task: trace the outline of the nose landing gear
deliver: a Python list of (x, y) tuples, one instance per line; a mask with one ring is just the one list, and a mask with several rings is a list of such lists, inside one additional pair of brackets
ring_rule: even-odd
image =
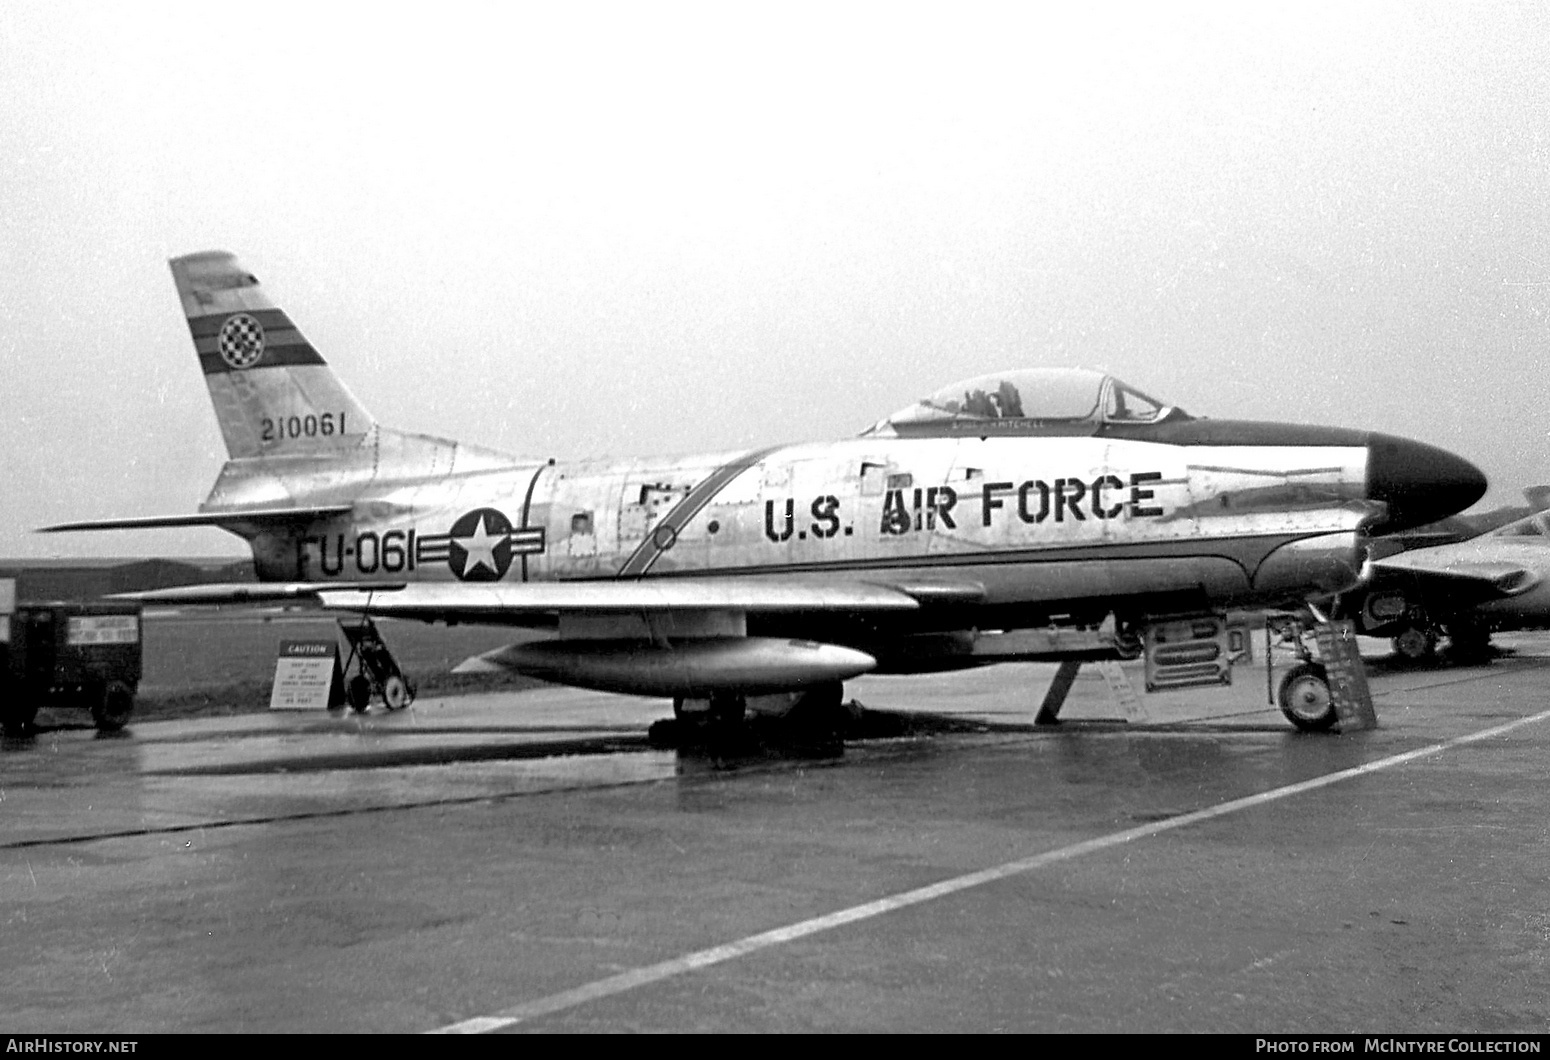
[(1297, 729), (1307, 732), (1323, 732), (1338, 728), (1342, 733), (1377, 727), (1377, 720), (1355, 636), (1355, 625), (1349, 621), (1330, 621), (1314, 613), (1311, 618), (1296, 614), (1266, 619), (1266, 646), (1267, 690), (1271, 682), (1272, 663), (1271, 638), (1274, 633), (1293, 648), (1300, 660), (1282, 678), (1275, 700), (1284, 715)]

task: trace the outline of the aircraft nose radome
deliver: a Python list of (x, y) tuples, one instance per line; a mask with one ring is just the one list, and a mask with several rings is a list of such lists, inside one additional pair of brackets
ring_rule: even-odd
[(1386, 503), (1389, 514), (1381, 525), (1382, 531), (1389, 532), (1427, 524), (1464, 510), (1482, 497), (1487, 489), (1487, 480), (1481, 471), (1463, 458), (1437, 447), (1396, 436), (1375, 433), (1369, 436), (1367, 487), (1368, 498)]

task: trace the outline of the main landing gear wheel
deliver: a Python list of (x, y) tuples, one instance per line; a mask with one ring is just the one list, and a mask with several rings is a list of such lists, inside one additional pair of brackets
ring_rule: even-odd
[(662, 750), (670, 750), (676, 748), (679, 744), (679, 734), (681, 730), (681, 725), (677, 718), (672, 719), (659, 719), (651, 723), (648, 729), (648, 745), (655, 749)]
[(1392, 638), (1392, 647), (1397, 654), (1412, 662), (1420, 662), (1431, 658), (1435, 655), (1438, 641), (1437, 636), (1429, 630), (1411, 627)]
[(746, 698), (741, 695), (728, 693), (712, 694), (706, 724), (707, 733), (715, 740), (727, 740), (744, 734), (745, 729), (744, 725), (746, 713)]
[(1449, 639), (1448, 654), (1451, 660), (1458, 663), (1477, 663), (1487, 661), (1491, 656), (1492, 652), (1490, 628), (1481, 623), (1469, 622), (1459, 622), (1448, 626), (1447, 631)]
[(654, 748), (666, 750), (676, 749), (685, 744), (694, 742), (697, 735), (703, 732), (706, 724), (706, 713), (702, 711), (686, 711), (685, 707), (688, 697), (678, 696), (673, 698), (673, 717), (669, 719), (659, 719), (648, 727), (648, 744)]
[(123, 681), (113, 680), (106, 683), (101, 695), (92, 705), (92, 715), (97, 728), (101, 731), (107, 732), (121, 730), (129, 719), (134, 707), (134, 690)]
[(1339, 720), (1330, 689), (1325, 667), (1316, 663), (1301, 663), (1291, 668), (1281, 682), (1278, 698), (1280, 708), (1289, 721), (1300, 730), (1311, 732), (1329, 731)]
[[(745, 721), (746, 697), (730, 693), (716, 693), (707, 698), (678, 696), (673, 701), (674, 718), (654, 722), (648, 731), (648, 740), (652, 746), (664, 749), (693, 747), (710, 750), (736, 750), (748, 740), (749, 734)], [(692, 702), (696, 709), (687, 709)]]
[(843, 705), (843, 686), (841, 682), (830, 682), (810, 687), (788, 711), (782, 722), (794, 750), (813, 757), (836, 757), (843, 754), (843, 731), (846, 720)]

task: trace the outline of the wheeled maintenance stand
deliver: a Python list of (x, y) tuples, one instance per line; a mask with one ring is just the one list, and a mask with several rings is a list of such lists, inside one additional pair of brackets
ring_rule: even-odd
[(346, 681), (346, 700), (354, 711), (362, 712), (367, 709), (373, 696), (378, 696), (389, 710), (400, 710), (412, 703), (416, 693), (415, 684), (401, 669), (369, 615), (364, 615), (358, 620), (339, 619), (340, 627), (350, 645), (350, 654), (343, 671), (348, 675), (352, 664), (357, 664), (357, 674)]

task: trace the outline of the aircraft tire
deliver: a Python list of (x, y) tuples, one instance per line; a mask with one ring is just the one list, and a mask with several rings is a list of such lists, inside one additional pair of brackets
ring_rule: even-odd
[(365, 712), (369, 705), (371, 694), (371, 687), (369, 679), (362, 674), (358, 674), (347, 682), (346, 697), (350, 707), (357, 713)]
[(106, 682), (102, 689), (101, 695), (94, 698), (91, 708), (93, 719), (98, 730), (106, 732), (121, 730), (128, 721), (133, 711), (135, 694), (135, 690), (123, 681), (114, 680)]
[(715, 755), (740, 756), (753, 752), (757, 742), (748, 720), (747, 699), (744, 695), (732, 693), (717, 693), (709, 698), (709, 709), (691, 739), (685, 731), (683, 743), (698, 745)]
[(738, 694), (721, 693), (710, 696), (709, 724), (717, 729), (726, 730), (737, 729), (743, 725), (746, 717), (746, 697)]
[(843, 753), (843, 731), (848, 719), (843, 707), (843, 684), (839, 682), (828, 682), (813, 687), (804, 692), (783, 719), (783, 724), (793, 748), (813, 757), (837, 757)]
[(1291, 668), (1283, 678), (1279, 689), (1278, 703), (1282, 712), (1295, 727), (1304, 732), (1321, 732), (1330, 730), (1337, 724), (1338, 719), (1325, 667), (1317, 663), (1301, 663)]
[(383, 697), (385, 706), (391, 711), (401, 710), (408, 706), (413, 700), (413, 696), (404, 678), (398, 675), (392, 675), (383, 684)]
[[(738, 747), (748, 739), (748, 729), (745, 723), (746, 697), (719, 692), (708, 697), (674, 697), (674, 717), (653, 723), (648, 733), (648, 741), (652, 746), (662, 748), (723, 750)], [(690, 699), (694, 701), (696, 709), (685, 710)]]
[(1141, 626), (1127, 622), (1117, 622), (1113, 638), (1115, 653), (1123, 662), (1140, 658), (1145, 650), (1144, 632)]
[(1488, 660), (1492, 655), (1491, 630), (1483, 624), (1474, 622), (1460, 622), (1449, 625), (1447, 629), (1449, 642), (1447, 650), (1450, 660), (1459, 663), (1480, 663)]
[(1429, 630), (1412, 626), (1402, 631), (1392, 638), (1392, 646), (1395, 653), (1412, 662), (1419, 662), (1430, 659), (1435, 655), (1438, 641), (1436, 635)]
[(676, 719), (659, 719), (651, 723), (648, 729), (648, 743), (653, 749), (666, 750), (676, 749), (681, 744), (681, 723)]

